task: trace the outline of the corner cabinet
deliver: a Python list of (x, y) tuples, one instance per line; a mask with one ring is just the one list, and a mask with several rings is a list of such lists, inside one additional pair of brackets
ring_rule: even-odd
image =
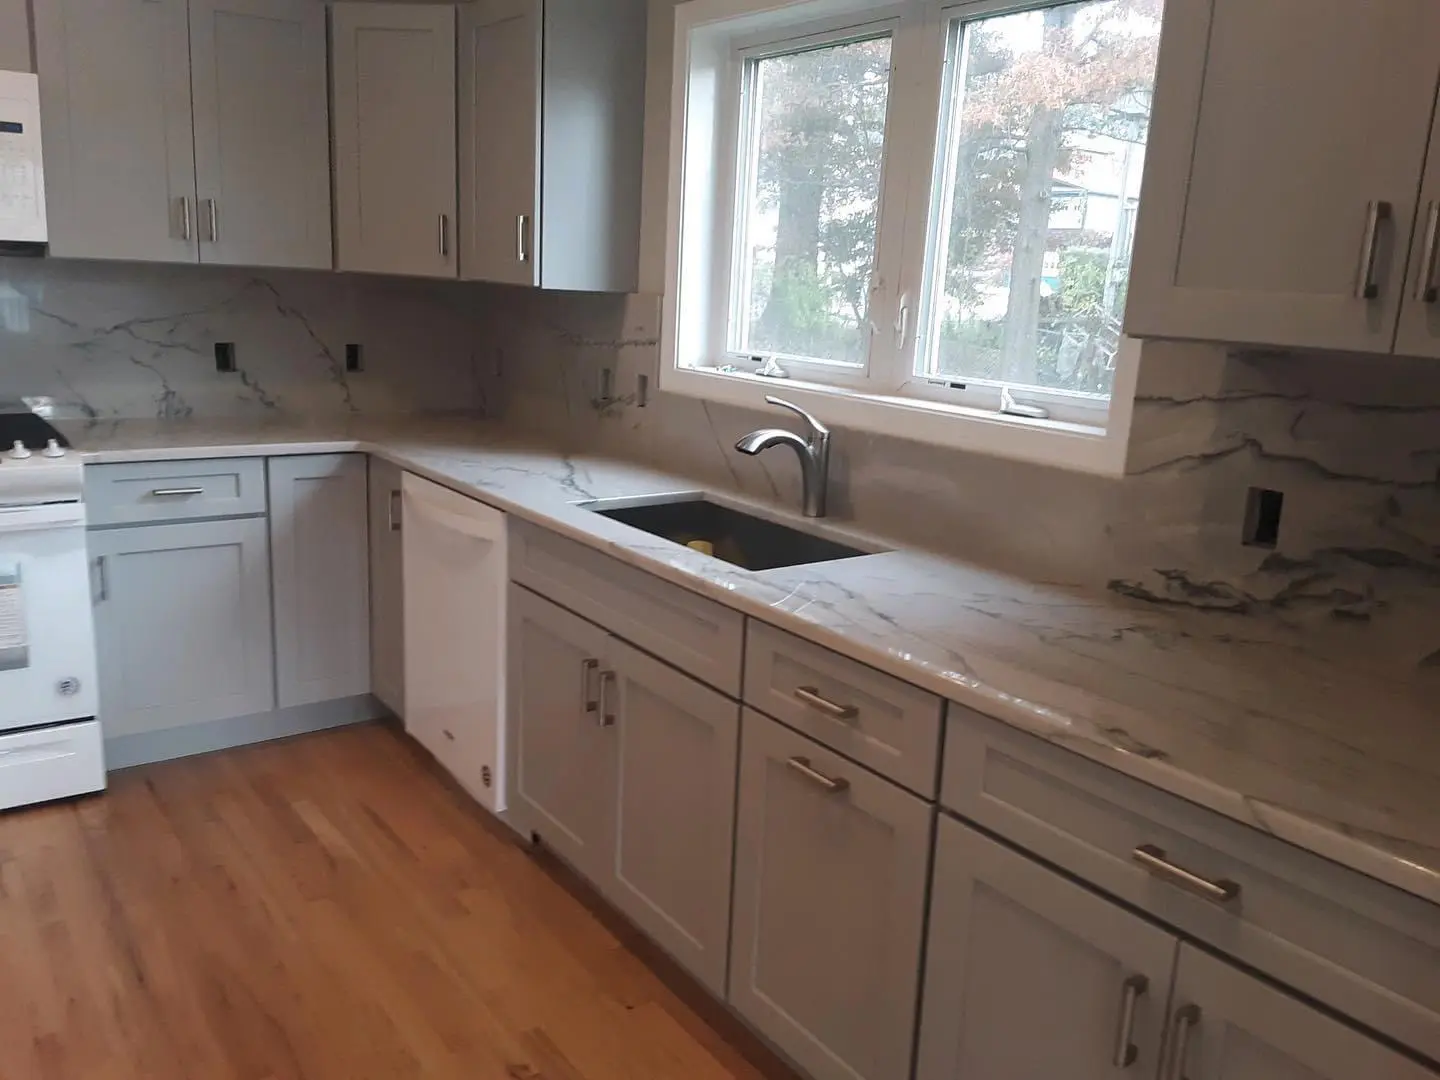
[(267, 461), (270, 498), (270, 532), (274, 581), (274, 609), (278, 705), (283, 708), (367, 694), (370, 689), (369, 585), (366, 463), (363, 454), (341, 454), (275, 458)]
[(930, 804), (752, 710), (746, 710), (739, 778), (731, 968), (728, 1001), (749, 1021), (816, 1080), (889, 1080), (910, 1075), (917, 1009), (926, 888), (934, 810)]
[(323, 7), (310, 0), (152, 0), (34, 0), (34, 18), (45, 137), (51, 254), (70, 257), (308, 268), (331, 268), (328, 135)]
[[(1398, 351), (1440, 355), (1440, 322), (1424, 292), (1434, 264), (1434, 218), (1417, 209), (1417, 195), (1428, 152), (1440, 154), (1432, 129), (1440, 71), (1440, 7), (1429, 0), (1372, 0), (1367, 3), (1315, 5), (1299, 0), (1248, 4), (1234, 0), (1167, 0), (1125, 327), (1130, 335), (1385, 353), (1396, 348), (1397, 324), (1402, 328)], [(1435, 166), (1426, 198), (1440, 201)]]
[(645, 0), (477, 0), (460, 5), (459, 96), (460, 271), (462, 278), (576, 291), (631, 292), (637, 290), (647, 21)]
[[(391, 3), (342, 3), (333, 5), (331, 69), (334, 128), (334, 185), (337, 269), (451, 278), (456, 277), (456, 11), (453, 6)], [(490, 107), (505, 108), (503, 98)]]
[(511, 817), (520, 831), (536, 834), (717, 996), (723, 995), (728, 952), (735, 767), (739, 733), (738, 704), (607, 634), (604, 630), (513, 584), (509, 604), (510, 633)]

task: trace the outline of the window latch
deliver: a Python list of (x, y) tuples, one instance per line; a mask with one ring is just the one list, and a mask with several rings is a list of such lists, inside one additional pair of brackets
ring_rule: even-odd
[(1050, 414), (1046, 409), (1037, 405), (1023, 403), (1016, 401), (1009, 387), (1002, 387), (999, 412), (1004, 415), (1041, 420), (1048, 419)]
[(766, 358), (757, 370), (756, 375), (769, 378), (784, 379), (789, 378), (789, 374), (782, 366), (776, 357), (771, 356)]

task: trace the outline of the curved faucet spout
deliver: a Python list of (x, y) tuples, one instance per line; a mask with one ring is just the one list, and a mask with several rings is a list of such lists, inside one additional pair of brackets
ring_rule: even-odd
[(747, 434), (736, 443), (736, 449), (742, 453), (753, 456), (777, 445), (790, 446), (797, 453), (802, 468), (804, 512), (807, 517), (825, 517), (827, 499), (829, 452), (831, 435), (829, 429), (804, 410), (782, 399), (767, 396), (767, 402), (792, 410), (805, 420), (810, 430), (807, 438), (784, 429), (766, 428)]

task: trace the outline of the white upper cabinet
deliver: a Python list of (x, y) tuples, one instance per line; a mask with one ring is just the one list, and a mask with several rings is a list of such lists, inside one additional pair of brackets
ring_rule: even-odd
[(326, 71), (325, 11), (315, 0), (191, 0), (190, 25), (198, 218), (202, 262), (328, 269), (332, 262)]
[(1395, 351), (1401, 355), (1435, 357), (1440, 358), (1440, 111), (1437, 111), (1434, 130), (1431, 136), (1427, 166), (1420, 192), (1419, 212), (1411, 246), (1409, 268)]
[(575, 291), (630, 292), (637, 290), (647, 17), (645, 0), (481, 0), (460, 6), (459, 101), (462, 277)]
[(1431, 0), (1386, 0), (1318, 5), (1308, 0), (1167, 0), (1126, 324), (1131, 335), (1380, 352), (1392, 350), (1406, 286), (1406, 268), (1440, 72), (1440, 7)]
[(193, 263), (198, 256), (186, 0), (35, 0), (34, 15), (45, 144), (50, 250), (56, 256)]
[(422, 276), (456, 277), (456, 14), (453, 6), (351, 3), (333, 7), (331, 72), (334, 119), (336, 258), (338, 269)]

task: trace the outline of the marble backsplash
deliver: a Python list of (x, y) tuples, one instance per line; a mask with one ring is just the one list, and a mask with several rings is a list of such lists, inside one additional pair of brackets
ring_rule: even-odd
[[(492, 373), (480, 365), (482, 335), (475, 311), (479, 287), (452, 283), (288, 271), (255, 271), (205, 267), (0, 258), (0, 404), (38, 395), (54, 398), (60, 415), (108, 417), (241, 417), (279, 412), (301, 415), (485, 410)], [(216, 371), (215, 343), (234, 343), (237, 371)], [(345, 346), (360, 344), (362, 371), (346, 372)]]
[[(1126, 478), (1115, 480), (1004, 461), (844, 430), (835, 433), (831, 513), (916, 545), (1050, 581), (1108, 590), (1149, 604), (1204, 609), (1222, 618), (1253, 616), (1349, 640), (1358, 623), (1382, 632), (1402, 667), (1440, 667), (1440, 363), (1367, 356), (1231, 353), (1207, 345), (1152, 344), (1145, 347)], [(749, 459), (732, 450), (737, 437), (759, 426), (789, 423), (786, 417), (653, 393), (642, 407), (636, 395), (640, 374), (654, 382), (658, 358), (658, 302), (652, 297), (577, 296), (496, 289), (485, 293), (482, 340), (504, 372), (498, 402), (504, 418), (579, 447), (617, 452), (690, 474), (713, 486), (798, 507), (800, 473), (792, 455), (776, 452)], [(1285, 496), (1279, 539), (1273, 548), (1245, 546), (1242, 535), (1250, 488), (1277, 490)], [(1234, 619), (1237, 641), (1247, 623)]]

